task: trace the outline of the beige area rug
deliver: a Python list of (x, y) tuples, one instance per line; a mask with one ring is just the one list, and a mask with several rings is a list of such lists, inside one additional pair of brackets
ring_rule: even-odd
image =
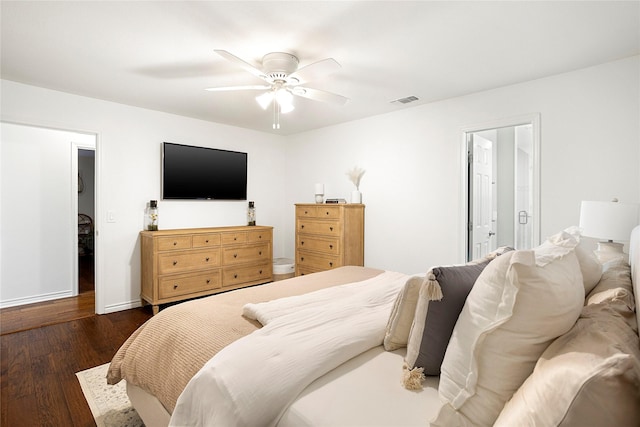
[(115, 385), (108, 385), (106, 381), (106, 375), (109, 364), (105, 364), (76, 373), (78, 379), (85, 397), (87, 401), (98, 427), (143, 427), (144, 425), (138, 414), (132, 406), (126, 393), (126, 384), (124, 380)]

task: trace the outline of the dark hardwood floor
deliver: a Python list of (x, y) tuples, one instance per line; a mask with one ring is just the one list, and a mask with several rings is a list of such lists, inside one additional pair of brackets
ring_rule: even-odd
[[(21, 312), (12, 308), (0, 310), (0, 320), (3, 332), (0, 338), (0, 427), (43, 426), (96, 426), (75, 374), (76, 372), (109, 362), (117, 350), (131, 333), (153, 315), (150, 306), (104, 315), (94, 315), (93, 291), (89, 290), (78, 297), (21, 307)], [(79, 301), (83, 296), (91, 302), (91, 313), (84, 312)], [(5, 328), (5, 319), (9, 320), (14, 318), (14, 331)]]

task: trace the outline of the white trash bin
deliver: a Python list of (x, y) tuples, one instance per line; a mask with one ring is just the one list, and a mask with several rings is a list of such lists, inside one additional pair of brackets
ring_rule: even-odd
[(294, 260), (287, 258), (275, 258), (273, 261), (273, 280), (276, 281), (282, 280), (294, 277), (295, 273)]

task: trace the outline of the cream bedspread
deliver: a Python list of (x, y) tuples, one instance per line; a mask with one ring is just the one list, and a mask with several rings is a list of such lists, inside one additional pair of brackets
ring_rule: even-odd
[(381, 270), (350, 266), (328, 271), (216, 295), (180, 304), (164, 309), (134, 332), (113, 357), (107, 376), (108, 384), (114, 384), (123, 379), (155, 396), (171, 414), (174, 410), (178, 397), (189, 381), (218, 351), (240, 338), (260, 328), (260, 323), (242, 317), (243, 306), (248, 303), (258, 303), (294, 295), (299, 295), (329, 287), (368, 279), (380, 274)]
[(274, 426), (282, 413), (302, 390), (316, 379), (350, 359), (382, 343), (390, 312), (398, 293), (410, 275), (389, 271), (367, 280), (298, 296), (275, 300), (255, 309), (256, 318), (261, 318), (263, 314), (270, 318), (263, 328), (243, 337), (220, 351), (193, 377), (179, 398), (171, 419), (170, 426), (218, 426), (233, 427)]

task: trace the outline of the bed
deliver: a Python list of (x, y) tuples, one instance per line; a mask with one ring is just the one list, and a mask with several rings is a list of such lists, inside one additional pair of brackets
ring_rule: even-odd
[[(110, 384), (125, 379), (130, 400), (148, 427), (174, 425), (301, 426), (526, 425), (604, 425), (638, 425), (640, 421), (640, 321), (635, 314), (640, 280), (640, 226), (631, 234), (630, 261), (615, 260), (602, 265), (583, 246), (575, 231), (558, 233), (533, 251), (502, 251), (465, 265), (435, 267), (418, 276), (363, 267), (346, 267), (221, 294), (168, 307), (144, 324), (127, 340), (112, 359), (107, 379)], [(463, 290), (459, 284), (466, 281), (469, 289)]]

